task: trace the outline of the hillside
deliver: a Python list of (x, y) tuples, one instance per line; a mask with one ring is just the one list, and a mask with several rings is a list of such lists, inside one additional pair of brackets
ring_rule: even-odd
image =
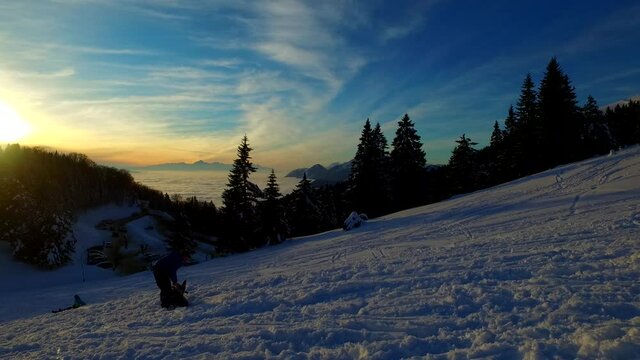
[[(181, 269), (178, 276), (189, 280), (192, 306), (169, 311), (161, 309), (152, 275), (147, 272), (126, 277), (48, 286), (27, 283), (23, 289), (0, 293), (0, 358), (198, 358), (243, 359), (264, 358), (391, 359), (421, 357), (440, 359), (489, 357), (500, 358), (635, 358), (640, 352), (640, 266), (640, 146), (611, 155), (564, 166), (486, 190), (379, 218), (349, 232), (337, 230), (289, 241), (284, 244)], [(69, 305), (76, 292), (90, 305), (55, 315), (46, 311)]]

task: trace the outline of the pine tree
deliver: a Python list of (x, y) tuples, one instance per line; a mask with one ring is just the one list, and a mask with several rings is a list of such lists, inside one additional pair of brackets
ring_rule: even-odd
[(21, 182), (15, 179), (4, 179), (0, 183), (0, 199), (5, 200), (1, 202), (0, 221), (0, 240), (10, 243), (12, 254), (15, 259), (49, 269), (58, 267), (68, 262), (75, 249), (76, 240), (73, 234), (73, 218), (71, 213), (60, 204), (41, 199), (29, 192)]
[(368, 164), (370, 155), (369, 155), (372, 142), (372, 131), (370, 122), (368, 118), (367, 118), (360, 137), (360, 142), (357, 147), (357, 151), (351, 164), (351, 177), (354, 182), (361, 177), (361, 173), (362, 174), (369, 169), (365, 168)]
[(363, 129), (354, 159), (352, 162), (352, 169), (350, 178), (351, 186), (350, 192), (353, 204), (357, 211), (367, 213), (371, 216), (376, 216), (382, 214), (388, 207), (389, 197), (389, 191), (387, 170), (388, 162), (388, 155), (386, 149), (387, 143), (378, 123), (373, 131), (368, 118)]
[(388, 160), (388, 154), (387, 150), (388, 146), (387, 140), (382, 132), (380, 124), (378, 122), (372, 131), (373, 151), (373, 155), (376, 160), (383, 164)]
[(611, 132), (614, 144), (617, 147), (622, 147), (634, 144), (640, 143), (640, 101), (629, 100), (629, 101), (623, 104), (617, 104), (614, 108), (608, 107), (605, 114), (607, 125)]
[(256, 167), (252, 163), (250, 153), (251, 149), (248, 144), (248, 139), (245, 134), (237, 151), (237, 157), (234, 161), (233, 166), (228, 177), (227, 189), (225, 189), (222, 195), (223, 203), (226, 213), (237, 217), (241, 219), (252, 216), (255, 212), (254, 206), (256, 202), (256, 195), (254, 191), (255, 185), (249, 181), (250, 174), (256, 171)]
[(520, 127), (526, 130), (534, 127), (538, 121), (539, 112), (538, 95), (535, 89), (535, 85), (533, 81), (530, 73), (528, 73), (523, 82), (521, 89), (521, 93), (517, 103), (516, 104), (515, 114), (518, 118)]
[(477, 150), (472, 147), (478, 144), (473, 142), (463, 134), (460, 139), (456, 140), (457, 145), (454, 149), (448, 165), (450, 173), (450, 180), (453, 188), (456, 193), (463, 193), (472, 190), (476, 187), (475, 180), (476, 168), (475, 166)]
[(539, 94), (542, 122), (541, 141), (539, 150), (544, 161), (541, 167), (545, 168), (577, 160), (582, 152), (580, 139), (581, 129), (579, 122), (577, 102), (575, 92), (568, 77), (562, 70), (555, 57), (550, 60), (540, 86)]
[(282, 195), (279, 189), (279, 185), (277, 182), (277, 178), (273, 169), (272, 169), (270, 174), (268, 178), (267, 186), (264, 191), (264, 196), (267, 201), (276, 202)]
[(504, 138), (511, 136), (515, 133), (517, 126), (517, 120), (515, 114), (515, 112), (512, 105), (509, 107), (507, 119), (506, 117), (505, 122)]
[(263, 192), (263, 199), (260, 209), (261, 209), (262, 221), (261, 227), (263, 240), (267, 245), (274, 245), (284, 241), (289, 230), (285, 218), (284, 210), (282, 204), (282, 197), (274, 170), (272, 169), (268, 179), (267, 186)]
[(596, 100), (589, 94), (586, 104), (582, 107), (581, 112), (583, 119), (584, 128), (582, 133), (585, 150), (585, 157), (604, 154), (608, 152), (612, 147), (611, 135), (607, 126), (604, 115), (598, 107)]
[(505, 152), (504, 136), (505, 132), (500, 127), (498, 121), (495, 121), (491, 137), (489, 146), (487, 150), (488, 154), (486, 161), (486, 167), (488, 172), (487, 176), (489, 185), (501, 183), (505, 180), (504, 165), (505, 167), (505, 157), (504, 150)]
[(501, 153), (502, 157), (501, 174), (504, 180), (516, 178), (522, 175), (520, 162), (522, 158), (522, 146), (520, 129), (516, 115), (513, 106), (510, 106), (508, 112), (507, 118), (505, 120), (505, 128), (502, 139), (503, 143)]
[[(192, 255), (196, 250), (198, 245), (191, 235), (191, 225), (187, 217), (182, 212), (174, 216), (174, 221), (171, 225), (172, 232), (168, 239), (168, 247), (172, 250), (184, 254)], [(196, 197), (193, 197), (187, 201), (194, 201)]]
[(542, 162), (539, 149), (542, 143), (542, 126), (540, 120), (540, 109), (538, 101), (538, 95), (535, 89), (535, 85), (530, 74), (527, 74), (522, 84), (520, 96), (516, 105), (515, 115), (518, 119), (516, 128), (516, 135), (514, 141), (519, 149), (518, 170), (518, 175), (520, 176), (536, 172), (542, 169)]
[(342, 222), (342, 216), (339, 214), (337, 205), (339, 202), (338, 197), (336, 194), (336, 186), (332, 185), (326, 185), (316, 190), (319, 205), (321, 220), (320, 231), (323, 231), (337, 228)]
[(289, 207), (291, 211), (289, 218), (289, 222), (291, 226), (293, 235), (298, 236), (316, 233), (320, 228), (321, 220), (321, 216), (315, 191), (305, 173), (303, 177), (294, 190), (291, 195), (292, 203)]
[(490, 147), (497, 149), (502, 146), (504, 134), (502, 130), (501, 131), (500, 126), (497, 120), (496, 120), (494, 124), (493, 131), (490, 140)]
[(391, 190), (389, 169), (390, 167), (390, 158), (388, 150), (388, 142), (382, 131), (379, 123), (376, 123), (372, 133), (373, 146), (372, 151), (372, 157), (375, 171), (374, 174), (376, 175), (371, 178), (373, 188), (377, 190), (378, 201), (375, 205), (370, 213), (371, 216), (384, 213), (388, 208), (391, 202)]
[(421, 139), (408, 115), (406, 113), (399, 122), (392, 144), (393, 148), (390, 154), (392, 177), (393, 196), (396, 208), (403, 209), (418, 205), (425, 200), (424, 178), (424, 174), (426, 163), (426, 155), (422, 148)]
[(256, 167), (252, 164), (250, 153), (252, 149), (249, 145), (246, 134), (241, 141), (237, 151), (237, 157), (234, 161), (233, 166), (228, 177), (227, 187), (222, 194), (224, 209), (224, 214), (227, 228), (224, 237), (225, 241), (223, 246), (232, 251), (244, 251), (248, 249), (252, 242), (257, 227), (256, 210), (257, 199), (259, 195), (259, 189), (256, 185), (249, 181), (250, 174), (256, 171)]
[(204, 233), (210, 234), (215, 233), (219, 229), (218, 224), (218, 212), (212, 201), (198, 201), (195, 196), (187, 198), (187, 200), (181, 203), (173, 204), (173, 211), (176, 212), (176, 208), (179, 207), (178, 213), (184, 215), (188, 220), (189, 228)]

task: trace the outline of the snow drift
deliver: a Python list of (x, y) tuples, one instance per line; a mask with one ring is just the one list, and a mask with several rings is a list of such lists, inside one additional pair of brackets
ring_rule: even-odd
[[(483, 357), (506, 358), (639, 358), (640, 345), (640, 148), (636, 147), (615, 154), (561, 167), (509, 183), (443, 202), (382, 217), (349, 232), (338, 230), (289, 241), (281, 245), (181, 269), (178, 277), (190, 280), (190, 307), (167, 311), (159, 307), (158, 293), (150, 273), (90, 282), (45, 287), (40, 284), (0, 295), (0, 357), (85, 359), (90, 358), (351, 359), (446, 358), (461, 359)], [(69, 303), (76, 292), (90, 305), (54, 315), (46, 311)]]

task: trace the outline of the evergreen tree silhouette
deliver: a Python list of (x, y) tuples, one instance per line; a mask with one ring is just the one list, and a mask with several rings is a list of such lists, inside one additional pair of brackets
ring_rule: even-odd
[(497, 149), (501, 146), (502, 146), (504, 135), (503, 131), (500, 128), (500, 126), (497, 120), (494, 123), (492, 134), (490, 138), (490, 146)]
[(317, 197), (318, 199), (321, 218), (321, 222), (320, 231), (338, 228), (345, 216), (345, 215), (339, 212), (338, 205), (339, 202), (338, 197), (343, 198), (337, 195), (338, 191), (336, 185), (326, 185), (316, 190)]
[(522, 84), (520, 96), (516, 105), (515, 115), (518, 120), (517, 122), (514, 141), (519, 149), (518, 170), (516, 175), (521, 176), (535, 172), (542, 169), (542, 161), (539, 149), (543, 141), (542, 125), (540, 118), (540, 108), (538, 100), (538, 95), (535, 89), (535, 85), (530, 74), (528, 72)]
[(363, 128), (362, 132), (355, 156), (352, 162), (352, 169), (350, 178), (351, 188), (350, 190), (352, 201), (356, 211), (366, 213), (370, 216), (378, 216), (388, 209), (388, 205), (390, 200), (387, 169), (388, 165), (388, 155), (386, 150), (387, 142), (378, 123), (372, 131), (369, 119), (367, 119)]
[(456, 140), (457, 145), (454, 149), (448, 165), (450, 173), (450, 178), (453, 190), (457, 193), (462, 193), (470, 191), (475, 188), (476, 170), (476, 156), (477, 150), (472, 147), (478, 145), (463, 134), (460, 139)]
[(222, 196), (224, 209), (223, 210), (226, 222), (226, 230), (223, 236), (223, 242), (221, 245), (230, 251), (247, 251), (252, 244), (257, 226), (256, 205), (260, 190), (256, 185), (249, 181), (250, 174), (256, 171), (256, 167), (252, 164), (250, 153), (252, 149), (249, 145), (246, 134), (242, 139), (237, 151), (237, 157), (234, 162), (228, 178), (227, 188), (223, 192)]
[(424, 201), (424, 174), (426, 163), (426, 155), (422, 148), (421, 138), (417, 133), (414, 124), (406, 113), (399, 122), (392, 144), (393, 148), (390, 154), (390, 158), (392, 175), (392, 183), (394, 203), (396, 208), (403, 209), (415, 206)]
[(320, 229), (321, 217), (318, 201), (315, 191), (307, 177), (305, 172), (300, 182), (296, 185), (296, 189), (292, 193), (292, 203), (289, 207), (291, 211), (289, 218), (293, 236), (298, 236), (316, 233)]
[(511, 105), (508, 110), (508, 114), (505, 120), (505, 130), (503, 131), (502, 148), (501, 152), (502, 156), (501, 175), (506, 179), (511, 179), (521, 176), (521, 167), (520, 162), (522, 158), (522, 147), (521, 134), (517, 118), (513, 106)]
[(629, 100), (629, 101), (623, 104), (617, 104), (614, 108), (608, 107), (605, 113), (606, 122), (613, 138), (614, 146), (618, 147), (622, 147), (634, 144), (640, 143), (640, 101)]
[(267, 201), (276, 202), (282, 195), (279, 189), (279, 185), (277, 182), (277, 178), (273, 169), (272, 169), (270, 174), (268, 178), (267, 186), (264, 191), (264, 196)]
[(579, 122), (577, 102), (575, 92), (568, 77), (562, 70), (558, 62), (554, 56), (549, 62), (540, 85), (539, 94), (542, 122), (542, 136), (539, 149), (545, 162), (541, 168), (546, 168), (570, 162), (577, 160), (582, 152), (580, 135), (582, 130)]
[(510, 105), (507, 118), (505, 120), (505, 125), (504, 136), (502, 137), (506, 138), (513, 135), (516, 131), (517, 125), (517, 119), (515, 115), (515, 112), (512, 105)]
[[(171, 229), (172, 231), (168, 239), (168, 245), (171, 250), (186, 254), (192, 255), (196, 250), (198, 245), (191, 235), (191, 225), (187, 217), (182, 213), (180, 213), (176, 216), (174, 216), (174, 221), (171, 225)], [(187, 202), (193, 202), (198, 200), (194, 197), (187, 200)]]
[(266, 244), (272, 245), (280, 243), (284, 241), (289, 231), (285, 218), (284, 209), (282, 203), (282, 197), (274, 170), (272, 169), (268, 179), (267, 186), (263, 192), (263, 200), (260, 207), (262, 218), (262, 226), (261, 224), (262, 236)]
[(351, 164), (351, 176), (353, 183), (361, 177), (361, 174), (365, 173), (368, 169), (366, 167), (369, 161), (370, 153), (373, 141), (372, 136), (372, 131), (371, 127), (370, 120), (367, 118), (360, 137), (360, 141), (357, 147), (356, 153), (353, 160)]
[(387, 161), (388, 151), (387, 153), (388, 143), (386, 138), (382, 132), (380, 124), (376, 122), (376, 126), (373, 128), (372, 134), (374, 157), (378, 159), (381, 162)]
[(488, 184), (495, 184), (503, 182), (505, 179), (504, 165), (505, 167), (505, 139), (504, 141), (505, 132), (500, 127), (498, 121), (495, 121), (488, 149), (488, 155), (486, 167), (489, 174), (487, 174), (488, 180)]
[(584, 157), (606, 154), (612, 147), (612, 139), (603, 113), (599, 108), (595, 99), (590, 94), (581, 110), (581, 114), (583, 119), (583, 127), (582, 135), (585, 151)]
[(391, 192), (390, 162), (390, 158), (388, 150), (388, 143), (386, 138), (382, 132), (380, 124), (377, 122), (372, 132), (373, 145), (371, 153), (375, 171), (371, 179), (372, 184), (374, 189), (377, 189), (377, 202), (373, 206), (370, 212), (370, 216), (376, 216), (388, 211), (391, 201)]

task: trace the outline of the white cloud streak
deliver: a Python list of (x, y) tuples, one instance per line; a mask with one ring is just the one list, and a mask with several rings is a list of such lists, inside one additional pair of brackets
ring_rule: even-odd
[(71, 77), (75, 75), (75, 71), (73, 67), (68, 67), (56, 71), (50, 72), (21, 72), (13, 71), (11, 75), (21, 78), (44, 79), (51, 79), (64, 78)]

